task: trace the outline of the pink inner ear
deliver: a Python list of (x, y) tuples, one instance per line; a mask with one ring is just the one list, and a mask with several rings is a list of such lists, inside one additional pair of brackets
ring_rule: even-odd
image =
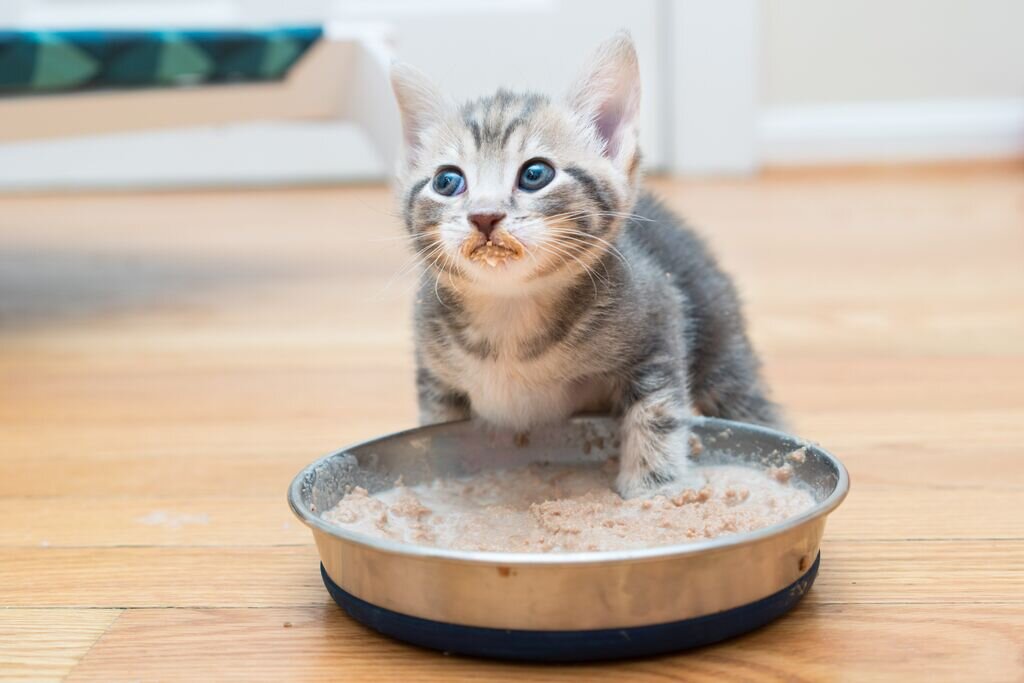
[(605, 142), (605, 149), (607, 156), (614, 156), (618, 151), (618, 134), (620, 126), (622, 122), (623, 114), (620, 106), (614, 102), (608, 102), (601, 108), (595, 121), (595, 125), (600, 136)]

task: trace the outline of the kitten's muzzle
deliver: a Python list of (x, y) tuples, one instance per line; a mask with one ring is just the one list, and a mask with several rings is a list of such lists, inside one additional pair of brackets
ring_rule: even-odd
[(480, 211), (468, 214), (468, 219), (487, 240), (491, 239), (491, 235), (497, 226), (506, 216), (506, 212), (496, 211)]

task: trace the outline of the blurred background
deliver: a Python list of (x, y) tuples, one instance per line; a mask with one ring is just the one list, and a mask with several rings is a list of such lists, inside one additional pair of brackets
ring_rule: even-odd
[[(772, 167), (1015, 157), (1024, 153), (1024, 4), (1016, 0), (865, 0), (821, 3), (814, 0), (634, 0), (453, 0), (443, 3), (408, 0), (212, 0), (96, 2), (92, 0), (8, 0), (0, 5), (0, 29), (265, 29), (281, 26), (335, 26), (335, 43), (369, 33), (381, 36), (391, 54), (420, 66), (458, 98), (474, 96), (503, 85), (559, 94), (592, 47), (619, 27), (629, 28), (639, 46), (643, 76), (643, 143), (648, 171), (691, 175), (748, 174)], [(135, 130), (140, 123), (125, 120), (125, 130), (60, 132), (61, 125), (17, 131), (9, 97), (0, 106), (0, 190), (314, 183), (381, 180), (390, 169), (390, 152), (370, 137), (364, 124), (339, 109), (302, 120), (257, 112), (179, 127), (168, 119), (151, 129)], [(343, 100), (361, 98), (367, 85), (350, 82), (353, 62), (340, 59), (319, 72), (317, 86)], [(389, 100), (375, 101), (363, 117), (392, 122)], [(58, 118), (74, 117), (76, 100), (68, 99)], [(188, 102), (173, 104), (187, 115)]]

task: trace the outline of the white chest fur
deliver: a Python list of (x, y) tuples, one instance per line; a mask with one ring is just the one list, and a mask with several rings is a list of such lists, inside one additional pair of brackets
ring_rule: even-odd
[(544, 363), (516, 364), (499, 360), (481, 360), (475, 359), (466, 359), (459, 377), (462, 388), (469, 396), (473, 412), (494, 424), (524, 429), (536, 424), (563, 419), (575, 411), (579, 402), (576, 383), (571, 380), (560, 380), (543, 371)]
[(550, 324), (551, 311), (542, 302), (517, 300), (491, 303), (473, 310), (473, 323), (467, 331), (467, 337), (473, 342), (484, 342), (497, 351), (497, 357), (481, 358), (460, 350), (450, 370), (455, 373), (454, 384), (468, 394), (473, 412), (489, 422), (518, 429), (525, 429), (536, 424), (561, 420), (576, 412), (608, 404), (609, 388), (598, 378), (580, 378), (577, 359), (565, 349), (554, 347), (537, 357), (529, 360), (521, 360), (522, 349)]

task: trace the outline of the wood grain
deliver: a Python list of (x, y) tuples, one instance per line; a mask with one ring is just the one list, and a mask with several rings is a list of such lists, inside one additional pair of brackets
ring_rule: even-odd
[(620, 664), (553, 668), (506, 665), (441, 656), (385, 640), (355, 625), (328, 601), (308, 532), (286, 510), (284, 488), (303, 464), (346, 443), (408, 426), (415, 421), (408, 308), (412, 278), (397, 274), (409, 258), (384, 187), (0, 197), (0, 679), (145, 680), (247, 679), (448, 680), (845, 680), (1014, 681), (1024, 679), (1024, 399), (1024, 170), (1020, 163), (947, 167), (776, 172), (753, 180), (651, 181), (656, 190), (700, 227), (747, 299), (749, 322), (776, 397), (787, 407), (794, 430), (841, 456), (852, 474), (853, 492), (827, 525), (820, 580), (796, 612), (756, 634), (690, 654)]
[[(245, 607), (249, 608), (318, 605), (329, 600), (321, 584), (315, 547), (311, 544), (295, 546), (236, 547), (78, 548), (0, 548), (0, 604), (19, 606), (75, 607)], [(1024, 540), (951, 541), (842, 541), (826, 537), (822, 550), (824, 568), (807, 600), (834, 603), (949, 603), (1020, 602), (1024, 610)]]
[(803, 605), (783, 620), (735, 641), (686, 654), (632, 662), (550, 667), (506, 664), (431, 654), (402, 645), (360, 627), (334, 608), (243, 610), (133, 610), (126, 613), (74, 671), (71, 681), (148, 680), (282, 680), (299, 677), (309, 680), (512, 681), (520, 683), (578, 680), (595, 681), (806, 681), (845, 680), (898, 681), (919, 680), (924, 661), (933, 680), (1017, 681), (1024, 638), (1024, 612), (1017, 606), (968, 606), (955, 613), (917, 606), (894, 609), (870, 605)]
[(121, 614), (121, 610), (84, 609), (80, 610), (18, 609), (0, 609), (0, 681), (7, 683), (18, 681), (58, 681), (63, 679)]
[(0, 604), (19, 606), (75, 607), (169, 607), (254, 607), (320, 605), (328, 601), (318, 570), (319, 561), (315, 546), (308, 544), (300, 546), (249, 548), (197, 548), (185, 546), (169, 548), (55, 548), (11, 549), (0, 552)]
[[(0, 547), (71, 548), (181, 546), (249, 547), (309, 544), (309, 532), (291, 513), (281, 495), (240, 497), (216, 496), (182, 497), (128, 496), (124, 497), (69, 496), (0, 498)], [(829, 537), (834, 540), (869, 541), (912, 539), (921, 540), (1024, 540), (1024, 515), (1019, 514), (1023, 492), (1014, 488), (948, 488), (865, 483), (829, 520)], [(995, 472), (1016, 466), (1016, 456), (1007, 456), (994, 467)], [(895, 468), (909, 478), (913, 475), (914, 460)], [(213, 481), (218, 470), (210, 467), (205, 474)]]
[(0, 546), (70, 547), (139, 546), (262, 546), (310, 544), (310, 533), (293, 515), (281, 495), (267, 498), (217, 497), (180, 498), (160, 497), (92, 497), (0, 498), (0, 518), (8, 521), (0, 530)]

